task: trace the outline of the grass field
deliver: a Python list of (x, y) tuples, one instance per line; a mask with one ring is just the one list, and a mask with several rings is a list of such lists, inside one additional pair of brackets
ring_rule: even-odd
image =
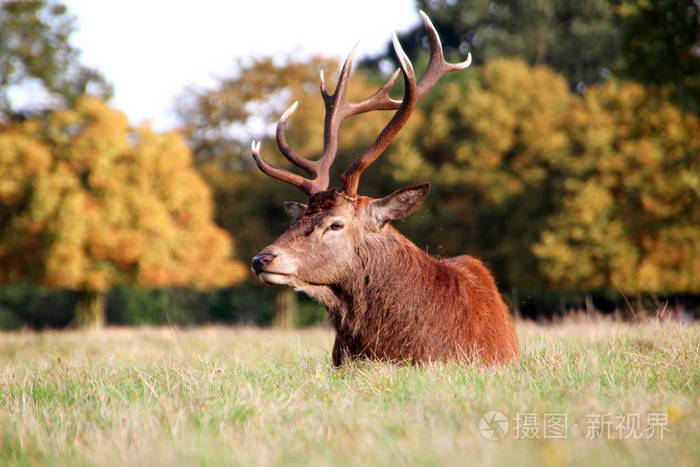
[[(113, 329), (86, 335), (79, 333), (0, 333), (0, 465), (62, 464), (67, 465), (279, 465), (568, 465), (700, 465), (700, 326), (672, 323), (629, 325), (604, 321), (584, 321), (544, 327), (525, 322), (518, 325), (523, 355), (521, 363), (497, 370), (443, 363), (419, 367), (364, 363), (336, 369), (330, 365), (331, 332), (321, 329), (288, 332), (248, 328), (158, 329)], [(493, 423), (479, 431), (481, 415), (492, 410), (502, 412), (509, 423), (508, 431), (500, 440), (491, 440)]]

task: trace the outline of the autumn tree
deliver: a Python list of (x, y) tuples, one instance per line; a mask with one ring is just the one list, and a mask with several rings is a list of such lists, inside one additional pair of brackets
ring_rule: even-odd
[(567, 133), (571, 139), (573, 152), (566, 174), (562, 207), (550, 220), (534, 250), (541, 261), (541, 269), (556, 287), (578, 290), (604, 288), (634, 294), (700, 293), (700, 119), (673, 107), (667, 94), (637, 85), (611, 83), (589, 91), (584, 99), (574, 101), (567, 123)]
[(195, 285), (201, 287), (230, 284), (243, 278), (246, 270), (241, 263), (231, 259), (231, 239), (212, 222), (213, 206), (208, 188), (192, 165), (191, 155), (182, 138), (175, 132), (156, 134), (147, 127), (131, 129), (122, 113), (110, 108), (97, 98), (81, 98), (72, 109), (55, 111), (5, 127), (0, 133), (0, 280), (4, 283), (23, 281), (80, 291), (76, 322), (80, 327), (97, 327), (104, 322), (104, 292), (116, 284), (127, 282), (150, 287)]

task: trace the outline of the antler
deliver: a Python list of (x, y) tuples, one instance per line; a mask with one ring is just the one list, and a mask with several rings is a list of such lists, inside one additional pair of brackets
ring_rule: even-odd
[[(289, 117), (297, 108), (298, 102), (294, 102), (280, 119), (277, 128), (276, 137), (278, 146), (283, 155), (291, 162), (301, 168), (313, 178), (308, 179), (267, 163), (260, 155), (260, 143), (254, 141), (252, 145), (252, 154), (259, 168), (268, 175), (291, 184), (299, 188), (309, 196), (327, 189), (329, 184), (329, 171), (337, 153), (338, 133), (342, 121), (349, 116), (373, 109), (377, 105), (382, 105), (386, 108), (395, 108), (401, 105), (401, 101), (395, 101), (389, 98), (388, 93), (398, 76), (399, 70), (395, 72), (389, 80), (380, 90), (361, 102), (348, 102), (346, 98), (348, 82), (356, 49), (356, 45), (343, 64), (334, 94), (329, 94), (326, 88), (323, 70), (320, 74), (320, 90), (325, 106), (324, 137), (323, 154), (318, 160), (314, 161), (303, 158), (290, 148), (285, 137), (286, 124)], [(402, 70), (406, 78), (413, 75), (413, 70), (405, 54), (399, 47), (396, 52), (402, 65)]]
[[(395, 122), (396, 116), (402, 113), (402, 106), (372, 145), (363, 152), (341, 175), (344, 193), (351, 197), (356, 196), (360, 177), (364, 170), (376, 160), (384, 151), (390, 142), (407, 120), (408, 115)], [(419, 100), (448, 72), (467, 68), (471, 63), (471, 53), (462, 63), (450, 64), (445, 60), (441, 43), (436, 30), (429, 18), (424, 12), (419, 11), (429, 39), (431, 51), (430, 59), (426, 70), (417, 86), (415, 101)], [(394, 35), (394, 48), (399, 41)], [(415, 103), (414, 101), (407, 113), (413, 109)], [(407, 95), (402, 103), (406, 104)], [(395, 100), (390, 103), (395, 106)], [(387, 108), (396, 108), (389, 107), (387, 102)], [(408, 94), (408, 85), (406, 93)]]
[[(357, 195), (357, 189), (362, 172), (381, 155), (393, 138), (406, 122), (416, 104), (435, 84), (440, 78), (450, 71), (464, 69), (471, 64), (471, 54), (463, 63), (451, 64), (445, 61), (441, 44), (436, 30), (425, 13), (420, 11), (430, 41), (431, 55), (427, 68), (417, 85), (413, 68), (410, 61), (401, 47), (395, 34), (393, 38), (393, 44), (400, 66), (382, 88), (364, 100), (357, 102), (347, 102), (346, 95), (348, 82), (356, 47), (343, 64), (334, 95), (329, 95), (326, 89), (323, 70), (320, 75), (320, 88), (325, 106), (324, 137), (323, 155), (317, 160), (311, 161), (296, 154), (288, 145), (284, 134), (289, 116), (296, 110), (298, 102), (294, 102), (279, 120), (276, 136), (278, 146), (283, 155), (291, 162), (314, 178), (308, 179), (272, 165), (263, 160), (260, 155), (260, 143), (253, 141), (252, 146), (252, 154), (258, 167), (269, 176), (289, 183), (299, 188), (309, 196), (327, 189), (329, 184), (329, 171), (337, 153), (338, 133), (341, 122), (350, 116), (373, 110), (398, 110), (376, 139), (341, 176), (344, 191), (347, 196), (353, 197)], [(404, 75), (405, 87), (404, 98), (400, 101), (389, 98), (389, 91), (395, 83), (400, 71)]]

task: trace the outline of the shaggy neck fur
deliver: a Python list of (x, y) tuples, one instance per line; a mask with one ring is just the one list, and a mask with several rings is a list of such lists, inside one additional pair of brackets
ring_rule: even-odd
[(387, 225), (382, 232), (365, 236), (365, 242), (358, 247), (358, 263), (348, 278), (341, 284), (307, 291), (327, 307), (331, 322), (340, 338), (345, 341), (354, 353), (383, 358), (393, 359), (395, 355), (410, 355), (414, 358), (419, 358), (443, 340), (435, 340), (435, 334), (458, 325), (449, 312), (454, 306), (455, 297), (459, 297), (459, 273), (453, 267), (432, 257), (421, 250), (392, 227)]

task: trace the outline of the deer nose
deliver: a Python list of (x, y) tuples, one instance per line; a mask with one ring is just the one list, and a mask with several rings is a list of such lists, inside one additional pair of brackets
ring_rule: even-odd
[(276, 256), (272, 254), (260, 254), (252, 258), (251, 265), (252, 271), (257, 274), (263, 271), (265, 265), (271, 262)]

